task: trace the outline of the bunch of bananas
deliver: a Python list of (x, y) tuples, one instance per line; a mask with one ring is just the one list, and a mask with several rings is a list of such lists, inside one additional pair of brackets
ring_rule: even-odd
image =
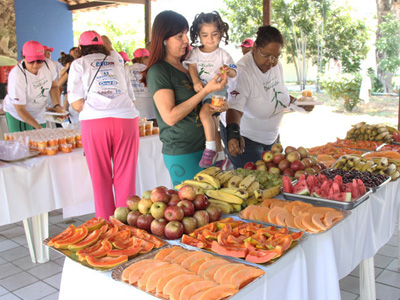
[(220, 208), (223, 213), (227, 214), (241, 211), (242, 208), (252, 204), (255, 204), (267, 198), (274, 198), (280, 191), (280, 186), (275, 186), (268, 189), (260, 189), (260, 185), (255, 175), (251, 174), (244, 177), (241, 175), (235, 175), (233, 170), (229, 171), (222, 171), (217, 167), (210, 167), (196, 174), (194, 179), (186, 180), (174, 187), (178, 191), (183, 185), (190, 185), (194, 187), (197, 193), (202, 193), (207, 195), (210, 202)]
[(389, 159), (385, 157), (379, 157), (368, 160), (362, 157), (353, 155), (344, 155), (338, 159), (332, 167), (334, 169), (352, 170), (363, 171), (361, 172), (368, 171), (376, 174), (380, 174), (390, 176), (393, 181), (400, 177), (400, 162), (393, 159)]
[(378, 141), (376, 142), (390, 143), (393, 138), (393, 132), (397, 132), (397, 129), (393, 128), (393, 127), (382, 124), (378, 124), (370, 125), (365, 122), (361, 122), (351, 126), (353, 127), (348, 131), (347, 130), (346, 139), (351, 139), (357, 141), (361, 140)]

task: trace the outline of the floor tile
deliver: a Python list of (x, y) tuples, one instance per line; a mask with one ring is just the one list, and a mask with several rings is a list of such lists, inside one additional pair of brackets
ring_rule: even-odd
[(0, 266), (8, 262), (5, 260), (4, 260), (1, 256), (0, 259)]
[(45, 282), (55, 288), (58, 289), (60, 288), (61, 282), (62, 273), (61, 272), (57, 274), (47, 278), (43, 280)]
[(0, 286), (2, 286), (7, 289), (11, 291), (13, 291), (21, 288), (36, 282), (39, 280), (35, 277), (26, 272), (20, 272), (22, 273), (15, 274), (6, 278), (0, 280)]
[(21, 235), (25, 234), (24, 228), (20, 226), (16, 226), (18, 227), (11, 228), (0, 232), (1, 235), (5, 236), (5, 237), (10, 239)]
[(61, 257), (52, 261), (54, 261), (54, 262), (63, 267), (65, 259), (65, 257)]
[(18, 226), (18, 224), (16, 223), (11, 223), (13, 224), (9, 224), (0, 226), (0, 235), (2, 231), (7, 230), (11, 228), (14, 228)]
[(33, 263), (31, 258), (30, 256), (26, 256), (26, 257), (21, 258), (14, 261), (12, 263), (18, 267), (23, 270), (27, 270), (32, 268), (38, 265), (37, 263)]
[(50, 260), (54, 260), (59, 258), (62, 257), (66, 257), (63, 254), (50, 248), (49, 250), (49, 254)]
[(394, 258), (397, 258), (398, 254), (398, 248), (397, 246), (393, 246), (386, 244), (378, 251), (378, 255), (379, 254)]
[[(357, 266), (349, 275), (360, 278), (359, 266)], [(384, 269), (375, 267), (374, 269), (375, 273), (375, 278), (381, 274)]]
[(397, 247), (399, 242), (398, 236), (392, 236), (392, 237), (387, 244), (393, 246)]
[(27, 270), (27, 272), (36, 277), (42, 280), (49, 277), (62, 272), (62, 267), (57, 264), (53, 262), (49, 261), (50, 262), (39, 264), (31, 269)]
[(5, 294), (9, 293), (9, 291), (4, 288), (0, 286), (0, 296), (1, 296)]
[(382, 300), (391, 300), (400, 299), (400, 290), (399, 288), (395, 288), (391, 286), (383, 285), (385, 284), (376, 283), (376, 295), (377, 299)]
[[(396, 272), (400, 272), (399, 262), (398, 259), (395, 259), (388, 265), (387, 270), (388, 270)], [(399, 285), (400, 287), (400, 282)]]
[(59, 298), (59, 293), (57, 290), (57, 292), (52, 294), (40, 299), (41, 300), (58, 300)]
[(62, 232), (65, 228), (62, 228), (58, 226), (52, 225), (50, 225), (49, 230), (49, 237), (53, 237), (57, 235)]
[(62, 222), (63, 220), (63, 216), (62, 214), (59, 214), (55, 215), (49, 216), (49, 224), (58, 224)]
[(29, 249), (23, 246), (20, 246), (3, 252), (1, 254), (2, 258), (3, 258), (9, 261), (13, 261), (27, 256), (30, 256)]
[[(18, 300), (22, 299), (20, 298), (15, 295), (11, 293), (7, 293), (9, 294), (6, 294), (2, 296), (0, 296), (0, 300)], [(26, 300), (28, 299), (23, 299)]]
[(89, 214), (81, 216), (76, 217), (79, 221), (83, 222), (87, 222), (86, 221), (91, 219), (96, 216), (95, 215), (94, 213), (91, 214)]
[(0, 279), (3, 279), (9, 276), (22, 272), (22, 270), (16, 266), (11, 263), (7, 263), (0, 266)]
[(7, 240), (7, 238), (1, 235), (0, 236), (0, 242), (3, 241)]
[(51, 294), (55, 293), (57, 290), (42, 281), (41, 281), (34, 283), (18, 290), (14, 291), (14, 295), (15, 294), (19, 297), (26, 300), (31, 299), (33, 300), (40, 299)]
[(49, 213), (49, 217), (52, 216), (58, 215), (62, 214), (62, 209), (57, 209), (55, 210), (54, 210), (50, 212)]
[(377, 282), (395, 287), (400, 289), (400, 273), (396, 272), (388, 271), (390, 270), (385, 270), (376, 278), (376, 282)]
[(21, 235), (11, 239), (12, 240), (17, 243), (21, 245), (27, 245), (27, 239), (25, 234), (24, 234), (22, 235)]
[(341, 290), (355, 294), (359, 294), (359, 281), (360, 281), (358, 277), (356, 277), (349, 275), (339, 281), (340, 288)]
[(383, 269), (387, 267), (393, 259), (393, 258), (386, 256), (378, 254), (377, 253), (374, 257), (374, 263), (375, 267), (383, 268)]
[(341, 300), (356, 300), (358, 297), (358, 295), (356, 294), (340, 290)]
[(1, 241), (0, 244), (0, 255), (1, 253), (1, 252), (6, 251), (10, 249), (12, 249), (20, 246), (20, 245), (16, 243), (11, 240), (4, 240), (6, 241)]

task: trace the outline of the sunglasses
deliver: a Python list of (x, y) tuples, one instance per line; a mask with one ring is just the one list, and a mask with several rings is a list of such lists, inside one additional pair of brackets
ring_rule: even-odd
[(27, 62), (29, 64), (34, 64), (36, 62), (36, 64), (43, 64), (44, 62), (44, 60), (34, 60), (36, 61)]

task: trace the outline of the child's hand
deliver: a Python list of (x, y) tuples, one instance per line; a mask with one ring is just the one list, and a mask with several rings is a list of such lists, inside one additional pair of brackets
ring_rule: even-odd
[(219, 70), (220, 74), (225, 74), (225, 73), (229, 74), (230, 70), (229, 66), (228, 65), (224, 65), (220, 67)]
[(200, 92), (203, 88), (204, 87), (204, 83), (200, 81), (196, 83), (194, 83), (193, 87), (196, 92)]

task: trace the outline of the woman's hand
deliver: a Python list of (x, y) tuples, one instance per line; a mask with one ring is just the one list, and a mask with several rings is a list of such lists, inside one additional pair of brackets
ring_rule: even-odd
[(207, 94), (211, 93), (215, 91), (219, 91), (223, 89), (226, 85), (228, 81), (226, 73), (222, 74), (220, 73), (216, 75), (215, 75), (213, 79), (209, 81), (205, 87), (203, 88), (207, 88)]
[(233, 156), (240, 155), (238, 154), (243, 154), (245, 145), (245, 141), (244, 141), (243, 137), (240, 137), (240, 146), (238, 140), (234, 138), (229, 140), (228, 143), (228, 147), (229, 153)]
[(221, 106), (215, 106), (211, 104), (209, 106), (211, 114), (212, 113), (219, 112), (219, 113), (227, 111), (229, 108), (229, 102), (225, 101), (223, 101), (223, 105)]
[(203, 88), (204, 87), (204, 83), (200, 81), (199, 81), (195, 83), (194, 83), (193, 87), (196, 92), (200, 92)]

